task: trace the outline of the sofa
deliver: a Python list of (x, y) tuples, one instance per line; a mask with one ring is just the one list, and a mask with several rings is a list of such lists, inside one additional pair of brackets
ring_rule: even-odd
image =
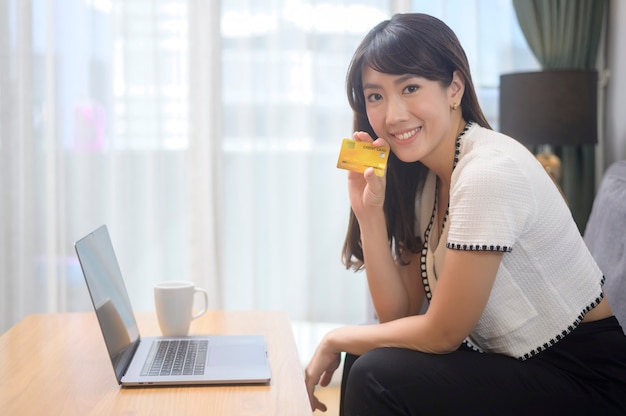
[(594, 199), (592, 210), (583, 235), (584, 240), (605, 276), (604, 292), (615, 315), (626, 333), (626, 160), (613, 163), (604, 173), (597, 193)]

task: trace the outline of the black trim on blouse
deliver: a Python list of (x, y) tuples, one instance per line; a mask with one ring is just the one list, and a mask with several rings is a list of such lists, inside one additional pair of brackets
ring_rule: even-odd
[[(422, 281), (427, 299), (430, 302), (432, 294), (428, 280), (426, 262), (428, 250), (428, 243), (431, 230), (435, 219), (437, 202), (437, 187), (436, 185), (435, 194), (435, 202), (433, 205), (433, 211), (431, 215), (430, 221), (424, 233), (423, 242), (420, 259), (420, 266)], [(468, 122), (459, 135), (456, 140), (455, 148), (455, 152), (452, 171), (454, 171), (459, 160), (460, 153), (461, 139), (475, 122)], [(445, 213), (442, 226), (442, 230), (444, 228), (448, 217), (449, 205)]]
[(488, 251), (507, 252), (511, 252), (513, 247), (502, 245), (497, 245), (461, 244), (449, 243), (449, 242), (445, 244), (447, 248), (458, 250), (473, 251)]

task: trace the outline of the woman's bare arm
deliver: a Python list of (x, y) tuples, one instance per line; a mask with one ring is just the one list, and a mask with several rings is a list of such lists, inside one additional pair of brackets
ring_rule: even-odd
[(500, 252), (476, 252), (447, 250), (445, 261), (437, 285), (436, 292), (431, 301), (428, 311), (423, 315), (415, 315), (385, 322), (377, 325), (361, 326), (339, 328), (329, 333), (319, 347), (331, 353), (345, 351), (356, 355), (360, 355), (372, 349), (380, 347), (398, 347), (433, 353), (447, 353), (455, 350), (469, 334), (478, 322), (488, 300), (502, 256)]

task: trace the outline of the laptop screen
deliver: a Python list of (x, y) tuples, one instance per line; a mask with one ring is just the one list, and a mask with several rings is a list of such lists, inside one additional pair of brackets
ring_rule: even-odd
[(137, 324), (134, 316), (121, 273), (106, 225), (103, 225), (75, 243), (75, 248), (92, 301), (118, 381), (119, 383), (131, 359), (140, 337)]

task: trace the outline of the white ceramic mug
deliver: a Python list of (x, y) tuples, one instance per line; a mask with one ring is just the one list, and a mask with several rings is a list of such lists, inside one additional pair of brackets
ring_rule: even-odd
[[(195, 287), (194, 283), (190, 281), (163, 281), (155, 284), (154, 289), (154, 294), (156, 313), (161, 331), (164, 336), (187, 336), (191, 321), (205, 313), (208, 307), (208, 293), (203, 289)], [(200, 311), (193, 313), (194, 302), (196, 293), (203, 294), (204, 304)]]

